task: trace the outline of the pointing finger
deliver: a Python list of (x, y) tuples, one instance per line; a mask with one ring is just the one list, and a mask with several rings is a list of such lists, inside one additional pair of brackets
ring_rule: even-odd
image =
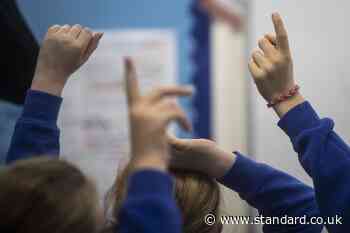
[(290, 55), (290, 50), (289, 46), (288, 35), (284, 25), (283, 21), (281, 17), (278, 13), (274, 13), (272, 16), (272, 18), (276, 34), (277, 40), (277, 45), (279, 49), (280, 49), (287, 54), (285, 55)]
[(127, 97), (129, 105), (132, 105), (136, 100), (139, 96), (139, 87), (137, 78), (136, 71), (134, 64), (131, 58), (125, 58), (124, 62), (125, 70), (125, 75), (126, 89)]

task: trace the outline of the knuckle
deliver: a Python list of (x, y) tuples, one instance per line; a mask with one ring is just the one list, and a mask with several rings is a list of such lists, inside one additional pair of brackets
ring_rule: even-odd
[(54, 25), (50, 27), (49, 30), (50, 31), (54, 30), (58, 28), (58, 25)]
[(92, 37), (93, 35), (93, 34), (90, 28), (84, 28), (85, 33), (86, 32), (89, 37)]

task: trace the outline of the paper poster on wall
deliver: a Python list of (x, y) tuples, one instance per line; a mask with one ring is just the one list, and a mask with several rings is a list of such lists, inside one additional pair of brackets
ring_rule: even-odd
[(123, 58), (127, 56), (132, 57), (135, 62), (142, 92), (147, 92), (152, 88), (166, 84), (175, 84), (177, 75), (177, 61), (176, 36), (173, 30), (128, 30), (110, 31), (100, 30), (106, 33), (95, 53), (84, 67), (74, 75), (64, 93), (64, 101), (60, 117), (60, 125), (62, 129), (61, 142), (64, 158), (76, 164), (97, 182), (101, 195), (112, 185), (119, 165), (127, 161), (129, 154), (127, 109), (124, 87), (123, 66)]

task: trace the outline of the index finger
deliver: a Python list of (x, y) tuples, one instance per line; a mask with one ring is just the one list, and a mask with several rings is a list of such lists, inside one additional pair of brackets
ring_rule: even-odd
[(125, 75), (126, 89), (127, 97), (129, 105), (132, 105), (136, 100), (139, 96), (139, 88), (137, 79), (136, 74), (136, 70), (133, 62), (131, 58), (125, 58), (124, 62), (125, 70)]
[(176, 136), (168, 134), (167, 137), (168, 144), (173, 148), (177, 150), (183, 150), (186, 145), (187, 145), (186, 142), (188, 142), (184, 139), (177, 138)]
[(284, 52), (288, 54), (290, 54), (290, 51), (288, 38), (288, 34), (286, 30), (282, 19), (279, 13), (274, 13), (272, 16), (272, 18), (276, 34), (277, 40), (277, 44), (280, 49)]

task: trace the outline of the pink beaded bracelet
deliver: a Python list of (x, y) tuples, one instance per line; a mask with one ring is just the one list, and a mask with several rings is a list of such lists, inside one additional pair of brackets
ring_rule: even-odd
[(268, 108), (274, 107), (276, 105), (289, 99), (299, 93), (300, 87), (301, 86), (296, 85), (287, 92), (277, 97), (270, 101), (267, 105)]

